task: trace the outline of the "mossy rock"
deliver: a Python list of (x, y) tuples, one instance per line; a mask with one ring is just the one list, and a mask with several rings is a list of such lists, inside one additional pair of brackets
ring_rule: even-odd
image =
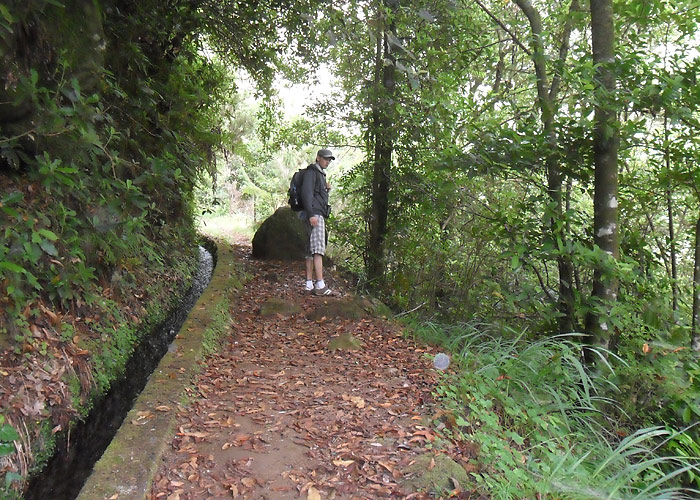
[(374, 297), (361, 297), (362, 302), (362, 306), (366, 312), (373, 316), (377, 317), (390, 318), (393, 314), (390, 308), (383, 303), (378, 299)]
[(288, 317), (301, 312), (301, 307), (297, 304), (285, 301), (284, 299), (272, 298), (263, 304), (260, 309), (260, 314), (263, 316), (273, 316), (280, 315), (284, 317)]
[[(402, 486), (413, 491), (420, 491), (430, 493), (440, 493), (453, 490), (458, 486), (462, 489), (468, 489), (467, 486), (471, 481), (465, 469), (458, 463), (446, 455), (441, 453), (438, 454), (428, 453), (417, 457), (414, 463), (408, 466), (404, 471), (404, 481)], [(432, 459), (435, 463), (434, 467), (430, 468)]]
[(351, 334), (346, 332), (337, 337), (333, 338), (329, 343), (327, 348), (331, 351), (342, 350), (355, 350), (364, 348), (362, 342)]
[(276, 210), (274, 214), (267, 218), (256, 232), (252, 241), (252, 255), (256, 258), (268, 260), (303, 260), (305, 257), (307, 238), (306, 230), (303, 223), (299, 218), (297, 213), (292, 211), (289, 207), (283, 207)]
[(335, 300), (337, 299), (328, 300), (322, 303), (315, 309), (307, 315), (308, 319), (315, 321), (325, 318), (338, 318), (356, 320), (371, 316), (374, 317), (386, 317), (390, 314), (389, 309), (378, 300), (364, 297), (350, 297), (345, 299)]

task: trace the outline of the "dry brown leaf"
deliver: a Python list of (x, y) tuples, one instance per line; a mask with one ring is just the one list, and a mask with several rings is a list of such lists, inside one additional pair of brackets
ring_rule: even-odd
[(351, 400), (355, 405), (357, 408), (361, 409), (365, 408), (366, 403), (365, 400), (360, 397), (356, 396), (351, 398)]
[(277, 491), (284, 492), (292, 490), (292, 488), (291, 486), (279, 485), (281, 486), (276, 486), (269, 488), (273, 491)]
[(50, 322), (52, 325), (56, 325), (60, 322), (60, 318), (52, 311), (42, 305), (40, 305), (40, 307), (45, 314), (50, 317), (49, 318)]
[(333, 464), (339, 467), (346, 467), (354, 463), (354, 460), (348, 460), (336, 459), (338, 460), (333, 460)]
[(462, 462), (462, 466), (467, 473), (475, 472), (479, 469), (478, 465), (470, 461), (471, 462)]
[(245, 443), (251, 439), (251, 436), (246, 434), (240, 433), (233, 436), (234, 441), (233, 445), (238, 446), (240, 446)]
[(427, 429), (422, 429), (424, 430), (418, 430), (412, 433), (414, 437), (418, 436), (422, 436), (423, 437), (427, 440), (431, 442), (435, 440), (435, 435)]
[(378, 461), (379, 465), (380, 465), (386, 469), (390, 472), (394, 473), (394, 467), (390, 464), (386, 462), (380, 461)]
[(308, 489), (307, 496), (307, 500), (321, 500), (321, 497), (319, 492), (315, 487), (311, 487)]
[(208, 437), (210, 433), (204, 432), (195, 432), (185, 431), (177, 434), (189, 437), (201, 438)]

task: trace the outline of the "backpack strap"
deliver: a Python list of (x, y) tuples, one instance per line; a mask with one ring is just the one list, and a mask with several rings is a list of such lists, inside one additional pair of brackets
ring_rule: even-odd
[(306, 169), (307, 170), (313, 171), (315, 176), (315, 185), (318, 183), (319, 179), (319, 175), (320, 173), (316, 167), (315, 169), (315, 164), (309, 164)]

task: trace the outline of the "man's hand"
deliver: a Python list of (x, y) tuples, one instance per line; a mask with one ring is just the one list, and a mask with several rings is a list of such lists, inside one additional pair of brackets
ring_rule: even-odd
[(313, 228), (314, 227), (318, 224), (318, 216), (313, 215), (309, 220), (309, 221)]

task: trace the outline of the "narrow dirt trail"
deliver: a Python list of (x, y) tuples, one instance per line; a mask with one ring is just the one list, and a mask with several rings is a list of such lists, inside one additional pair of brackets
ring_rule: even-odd
[[(433, 350), (403, 337), (397, 327), (379, 318), (348, 319), (323, 313), (334, 303), (353, 300), (331, 274), (329, 284), (341, 297), (315, 297), (302, 290), (301, 263), (250, 261), (248, 247), (238, 247), (251, 278), (232, 305), (234, 323), (219, 352), (209, 358), (190, 395), (190, 404), (179, 409), (176, 434), (155, 478), (150, 498), (167, 500), (243, 498), (252, 499), (319, 499), (428, 498), (424, 493), (413, 493), (409, 483), (419, 455), (445, 453), (463, 464), (469, 463), (456, 446), (442, 440), (442, 452), (432, 451), (436, 434), (427, 424), (434, 415), (432, 391), (439, 377), (432, 366)], [(362, 350), (329, 350), (329, 340), (348, 332), (363, 342)], [(261, 307), (271, 301), (297, 305), (302, 312), (294, 314), (261, 314)], [(469, 498), (468, 494), (452, 492), (452, 497)]]

